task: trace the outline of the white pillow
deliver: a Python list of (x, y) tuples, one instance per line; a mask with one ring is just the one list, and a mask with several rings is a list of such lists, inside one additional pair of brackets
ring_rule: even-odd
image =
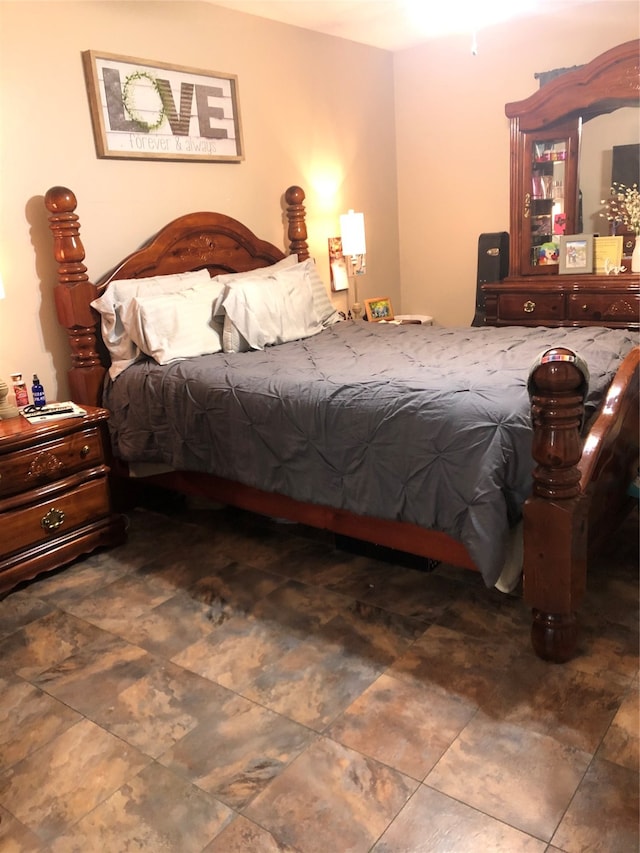
[(299, 264), (308, 271), (311, 284), (314, 304), (318, 318), (323, 327), (327, 327), (341, 320), (338, 312), (331, 302), (328, 295), (327, 290), (318, 272), (316, 264), (311, 258)]
[(250, 348), (260, 350), (269, 345), (274, 345), (308, 337), (323, 330), (314, 306), (312, 287), (308, 270), (301, 275), (297, 265), (289, 269), (282, 270), (272, 276), (244, 279), (227, 288), (222, 302), (226, 313), (223, 337), (223, 349), (228, 352), (242, 351), (242, 338), (246, 341)]
[(255, 269), (242, 272), (232, 273), (224, 273), (214, 276), (216, 280), (224, 284), (229, 284), (233, 282), (247, 278), (254, 278), (272, 275), (280, 270), (295, 266), (298, 262), (297, 255), (288, 255), (279, 261), (273, 264)]
[[(315, 262), (311, 259), (298, 263), (296, 255), (290, 255), (275, 264), (255, 270), (233, 274), (221, 274), (215, 279), (231, 287), (247, 278), (256, 279), (261, 277), (268, 278), (278, 274), (282, 271), (288, 269), (297, 269), (300, 277), (301, 282), (305, 280), (305, 273), (308, 273), (308, 279), (311, 283), (313, 300), (317, 316), (322, 325), (326, 327), (340, 320), (340, 316), (330, 300), (325, 286), (317, 270)], [(222, 312), (221, 301), (214, 309), (214, 315)]]
[(141, 351), (150, 356), (159, 364), (166, 364), (172, 361), (222, 351), (221, 325), (215, 323), (212, 314), (213, 303), (223, 286), (210, 281), (179, 292), (132, 297), (121, 317), (126, 331)]
[(124, 279), (111, 282), (100, 297), (90, 303), (92, 307), (100, 313), (103, 340), (111, 356), (110, 377), (114, 379), (140, 355), (139, 348), (130, 338), (125, 329), (122, 320), (122, 314), (126, 309), (131, 299), (137, 296), (175, 292), (192, 287), (196, 282), (212, 282), (208, 270), (204, 269), (196, 271), (177, 274), (136, 279)]
[[(272, 265), (247, 271), (235, 273), (228, 273), (216, 275), (214, 280), (228, 286), (234, 286), (236, 282), (244, 280), (248, 278), (252, 279), (267, 278), (281, 270), (293, 267), (298, 264), (297, 255), (289, 255)], [(222, 303), (224, 292), (222, 296), (214, 307), (214, 315), (224, 314)]]
[(225, 353), (231, 353), (246, 352), (252, 349), (250, 344), (240, 333), (236, 326), (227, 314), (224, 314), (222, 341), (222, 348)]

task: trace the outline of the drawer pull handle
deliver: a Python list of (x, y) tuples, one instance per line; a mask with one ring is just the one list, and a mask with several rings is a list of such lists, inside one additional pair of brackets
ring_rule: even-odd
[(41, 520), (41, 526), (44, 530), (51, 531), (58, 528), (63, 524), (65, 517), (64, 512), (52, 507), (43, 517)]
[(535, 309), (536, 305), (536, 303), (532, 301), (529, 300), (523, 304), (523, 311), (526, 313), (533, 313)]
[(586, 304), (582, 306), (582, 310), (585, 312), (587, 312), (589, 310), (588, 305), (587, 306)]
[(84, 445), (80, 450), (80, 454), (81, 458), (85, 458), (89, 455), (90, 451), (90, 447), (88, 445)]
[(26, 477), (37, 479), (50, 479), (58, 475), (63, 466), (63, 464), (54, 453), (47, 451), (41, 451), (36, 456), (31, 463)]

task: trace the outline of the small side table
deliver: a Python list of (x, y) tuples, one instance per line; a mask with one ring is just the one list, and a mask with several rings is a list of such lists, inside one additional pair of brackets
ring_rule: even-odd
[(22, 416), (0, 421), (0, 592), (5, 592), (20, 582), (33, 578), (40, 573), (53, 570), (98, 547), (120, 544), (125, 538), (125, 520), (112, 509), (105, 449), (107, 445), (105, 431), (108, 412), (101, 408), (86, 407), (87, 414), (83, 417), (59, 419), (31, 424)]

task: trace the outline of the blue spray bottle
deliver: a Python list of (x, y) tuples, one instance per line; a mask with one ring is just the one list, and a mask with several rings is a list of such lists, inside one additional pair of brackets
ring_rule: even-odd
[(44, 407), (47, 404), (43, 387), (39, 380), (38, 376), (34, 374), (33, 377), (32, 391), (33, 403), (38, 408)]

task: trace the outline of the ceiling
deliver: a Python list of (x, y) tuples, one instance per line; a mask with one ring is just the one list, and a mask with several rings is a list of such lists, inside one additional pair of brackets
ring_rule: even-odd
[(482, 28), (514, 17), (556, 15), (560, 8), (569, 9), (592, 2), (614, 2), (614, 0), (430, 0), (335, 0), (208, 0), (217, 5), (392, 51), (403, 49), (443, 35), (449, 35), (457, 32), (471, 34)]

